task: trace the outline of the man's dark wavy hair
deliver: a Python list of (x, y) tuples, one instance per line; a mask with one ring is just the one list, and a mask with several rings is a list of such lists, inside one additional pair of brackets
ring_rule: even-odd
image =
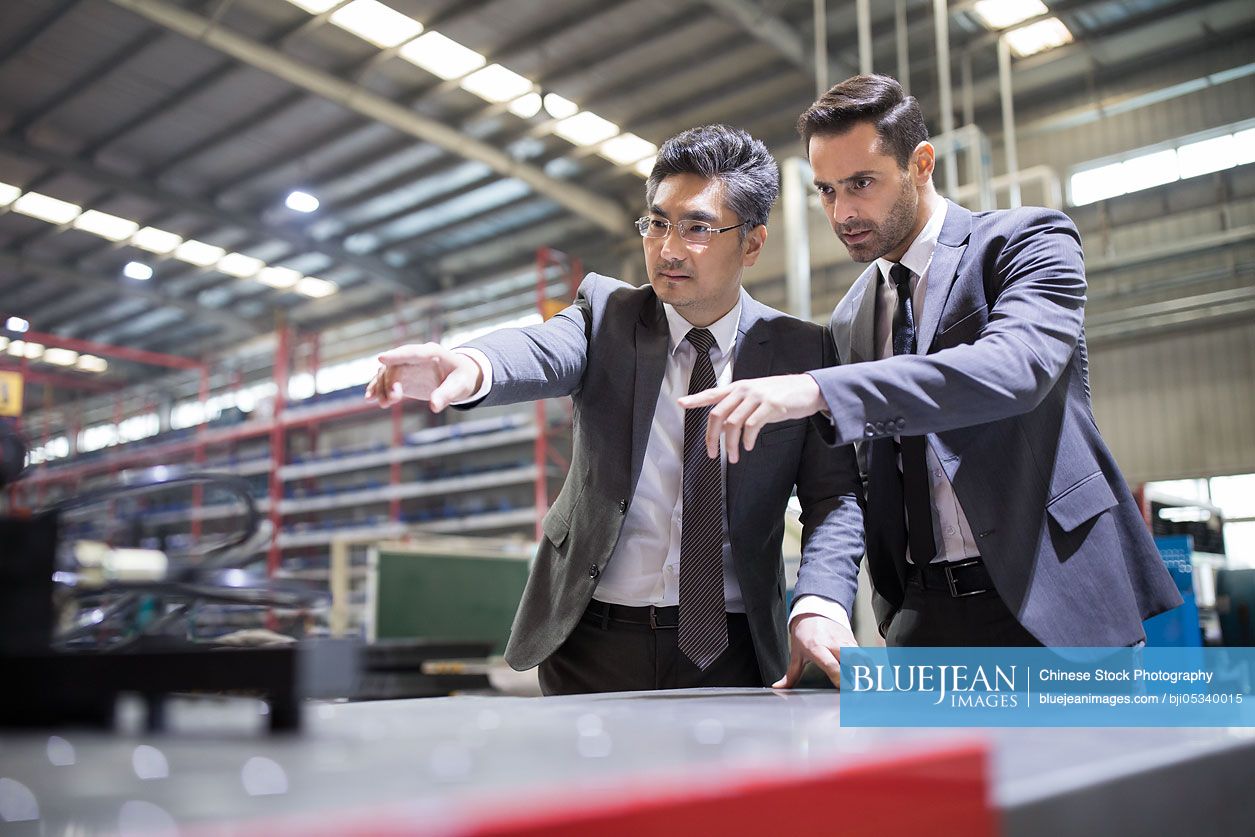
[(906, 95), (896, 80), (885, 75), (856, 75), (834, 86), (802, 113), (796, 125), (804, 146), (808, 148), (811, 136), (844, 134), (860, 123), (867, 122), (874, 125), (884, 151), (892, 155), (901, 168), (905, 169), (916, 147), (929, 136), (920, 106), (914, 97)]

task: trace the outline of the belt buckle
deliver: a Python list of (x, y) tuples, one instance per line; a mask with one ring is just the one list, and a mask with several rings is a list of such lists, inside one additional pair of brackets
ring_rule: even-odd
[(950, 594), (954, 598), (959, 598), (968, 597), (986, 592), (988, 592), (988, 588), (978, 589), (963, 593), (958, 592), (957, 589), (953, 571), (960, 568), (975, 565), (981, 563), (979, 559), (971, 559), (963, 561), (948, 563), (944, 566), (944, 570)]

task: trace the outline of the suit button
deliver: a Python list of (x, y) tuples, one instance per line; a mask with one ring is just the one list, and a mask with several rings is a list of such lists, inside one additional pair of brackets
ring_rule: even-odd
[(900, 431), (906, 428), (906, 423), (904, 418), (898, 417), (894, 422), (896, 429)]
[(869, 438), (876, 436), (876, 431), (874, 425), (868, 422), (865, 426), (865, 436)]
[(589, 576), (591, 579), (595, 579), (599, 577), (600, 571), (600, 567), (596, 564), (591, 564), (589, 570)]
[(625, 499), (621, 499), (618, 504), (618, 507), (620, 514), (625, 514), (627, 510), (628, 506), (628, 501)]
[(885, 433), (885, 422), (877, 422), (875, 425), (875, 430), (877, 435), (881, 435)]

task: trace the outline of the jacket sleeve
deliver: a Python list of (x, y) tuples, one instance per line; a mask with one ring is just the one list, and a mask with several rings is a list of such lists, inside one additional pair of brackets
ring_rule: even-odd
[(522, 328), (502, 329), (466, 343), (465, 347), (480, 350), (492, 365), (492, 387), (481, 400), (461, 407), (492, 406), (571, 395), (579, 389), (586, 367), (593, 325), (593, 312), (598, 303), (602, 304), (611, 287), (620, 284), (615, 280), (589, 273), (582, 282), (572, 304), (542, 324)]
[[(824, 442), (816, 422), (807, 422), (807, 433), (796, 481), (797, 493), (802, 509), (801, 520), (803, 527), (801, 564), (794, 594), (795, 600), (804, 595), (818, 595), (836, 602), (851, 614), (858, 583), (859, 564), (865, 551), (862, 485), (853, 445), (848, 444), (832, 447)], [(837, 362), (830, 334), (825, 329), (822, 334), (825, 368)]]
[(997, 277), (995, 296), (987, 324), (974, 342), (923, 355), (905, 355), (811, 372), (831, 412), (835, 433), (826, 434), (832, 444), (848, 443), (857, 439), (900, 434), (921, 435), (991, 422), (1033, 410), (1045, 397), (1066, 369), (1082, 331), (1086, 284), (1079, 234), (1068, 217), (1049, 209), (1018, 213), (1016, 228), (981, 257), (977, 268)]

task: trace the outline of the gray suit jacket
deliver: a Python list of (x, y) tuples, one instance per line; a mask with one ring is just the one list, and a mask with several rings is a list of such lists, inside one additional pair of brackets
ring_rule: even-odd
[[(842, 365), (815, 373), (834, 419), (816, 425), (836, 444), (897, 434), (928, 435), (966, 515), (998, 592), (1025, 627), (1046, 645), (1128, 645), (1144, 638), (1141, 620), (1182, 603), (1140, 513), (1095, 423), (1091, 406), (1083, 318), (1086, 284), (1079, 234), (1065, 214), (1040, 208), (973, 213), (951, 202), (931, 264), (916, 354), (874, 360), (873, 325), (877, 268), (871, 264), (835, 309), (830, 326)], [(882, 633), (901, 602), (905, 557), (889, 547), (888, 529), (867, 515), (868, 558)], [(858, 457), (865, 475), (868, 444), (861, 444)]]
[[(544, 534), (507, 644), (506, 661), (519, 670), (537, 665), (563, 643), (581, 617), (616, 546), (639, 477), (668, 353), (668, 327), (661, 303), (650, 286), (639, 288), (591, 273), (580, 286), (575, 303), (540, 326), (497, 332), (467, 344), (485, 352), (493, 366), (493, 387), (480, 404), (491, 405), (570, 395), (574, 396), (573, 456), (565, 484), (543, 522)], [(795, 592), (820, 594), (850, 607), (857, 584), (857, 563), (864, 550), (857, 465), (852, 446), (827, 446), (808, 419), (768, 425), (754, 450), (726, 468), (726, 499), (731, 547), (759, 665), (767, 683), (784, 674), (788, 655), (781, 548), (786, 504), (795, 486), (803, 509), (803, 562)], [(742, 309), (734, 366), (735, 379), (803, 372), (834, 361), (827, 330), (763, 306), (742, 291)]]

